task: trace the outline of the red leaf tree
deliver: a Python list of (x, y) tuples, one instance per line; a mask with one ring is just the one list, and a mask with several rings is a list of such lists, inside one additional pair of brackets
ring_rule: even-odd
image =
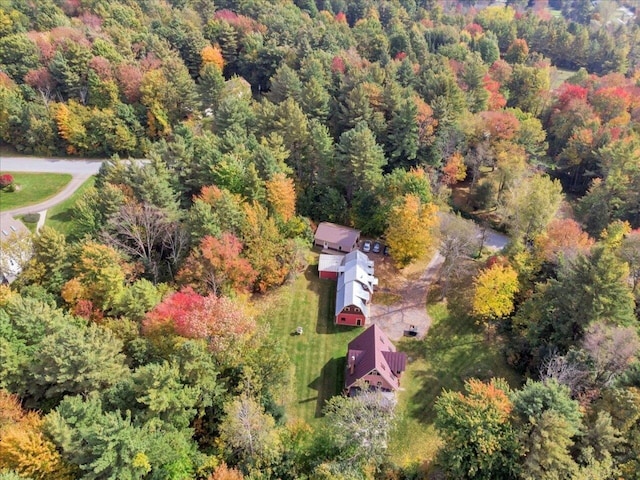
[(184, 337), (206, 339), (213, 351), (222, 352), (230, 348), (254, 330), (255, 324), (238, 302), (226, 297), (218, 297), (214, 295), (204, 296), (199, 295), (190, 288), (186, 288), (169, 296), (148, 313), (144, 321), (144, 333), (151, 334), (169, 325), (176, 334)]

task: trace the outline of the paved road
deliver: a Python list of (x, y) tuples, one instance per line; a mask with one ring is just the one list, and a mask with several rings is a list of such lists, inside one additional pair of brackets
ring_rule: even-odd
[(101, 160), (91, 160), (81, 159), (73, 160), (57, 158), (20, 157), (0, 156), (0, 170), (4, 171), (58, 173), (68, 173), (74, 175), (85, 175), (87, 179), (91, 175), (97, 174), (103, 161)]
[(72, 175), (71, 181), (66, 185), (64, 189), (54, 196), (40, 203), (1, 212), (2, 215), (10, 215), (14, 216), (32, 212), (40, 212), (46, 210), (67, 199), (91, 176), (97, 174), (102, 164), (102, 160), (87, 160), (83, 159), (73, 160), (53, 158), (17, 157), (2, 156), (0, 159), (0, 171), (23, 172), (60, 173), (67, 173)]

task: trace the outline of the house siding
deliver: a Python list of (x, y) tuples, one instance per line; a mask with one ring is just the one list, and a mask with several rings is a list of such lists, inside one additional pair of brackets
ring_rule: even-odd
[(357, 248), (357, 243), (355, 243), (349, 247), (346, 247), (339, 244), (320, 240), (316, 240), (315, 245), (320, 248), (325, 249), (325, 245), (326, 243), (326, 248), (340, 252), (349, 253)]
[(319, 274), (319, 278), (323, 279), (327, 279), (336, 280), (338, 276), (338, 272), (324, 271), (320, 271)]
[[(365, 326), (366, 316), (362, 313), (344, 312), (344, 311), (336, 315), (336, 324), (340, 325), (359, 326)], [(360, 320), (360, 324), (358, 324), (358, 320)]]

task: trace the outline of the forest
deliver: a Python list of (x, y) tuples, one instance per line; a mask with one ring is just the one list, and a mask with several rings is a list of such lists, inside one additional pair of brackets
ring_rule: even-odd
[[(0, 244), (4, 257), (20, 263), (21, 274), (9, 285), (0, 285), (0, 480), (26, 480), (457, 479), (640, 479), (640, 15), (638, 1), (626, 0), (272, 0), (0, 0), (0, 142), (22, 155), (108, 159), (74, 204), (68, 231), (49, 226)], [(393, 436), (403, 438), (402, 417), (375, 392), (329, 398), (313, 423), (296, 417), (283, 400), (298, 367), (271, 309), (281, 293), (314, 269), (318, 257), (311, 247), (315, 226), (322, 220), (352, 226), (369, 238), (383, 238), (397, 272), (425, 262), (437, 251), (444, 259), (429, 300), (457, 323), (478, 333), (477, 352), (495, 351), (511, 376), (505, 379), (491, 371), (455, 375), (459, 388), (441, 388), (434, 401), (415, 410), (420, 432), (433, 440), (433, 451), (412, 450), (413, 460), (402, 463), (388, 452)], [(510, 236), (508, 246), (498, 254), (481, 245), (490, 227)], [(404, 339), (398, 349), (435, 355), (426, 340)], [(12, 175), (1, 171), (0, 195), (12, 195)]]

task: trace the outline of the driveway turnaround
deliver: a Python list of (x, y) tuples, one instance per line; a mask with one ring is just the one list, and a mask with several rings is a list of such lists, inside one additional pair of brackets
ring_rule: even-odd
[(10, 157), (2, 156), (0, 159), (0, 171), (5, 172), (59, 173), (72, 174), (72, 179), (59, 193), (48, 199), (42, 202), (1, 212), (1, 216), (8, 215), (14, 216), (34, 212), (40, 212), (52, 207), (68, 198), (89, 178), (93, 175), (97, 174), (102, 164), (102, 160), (72, 160), (52, 158), (20, 157)]

